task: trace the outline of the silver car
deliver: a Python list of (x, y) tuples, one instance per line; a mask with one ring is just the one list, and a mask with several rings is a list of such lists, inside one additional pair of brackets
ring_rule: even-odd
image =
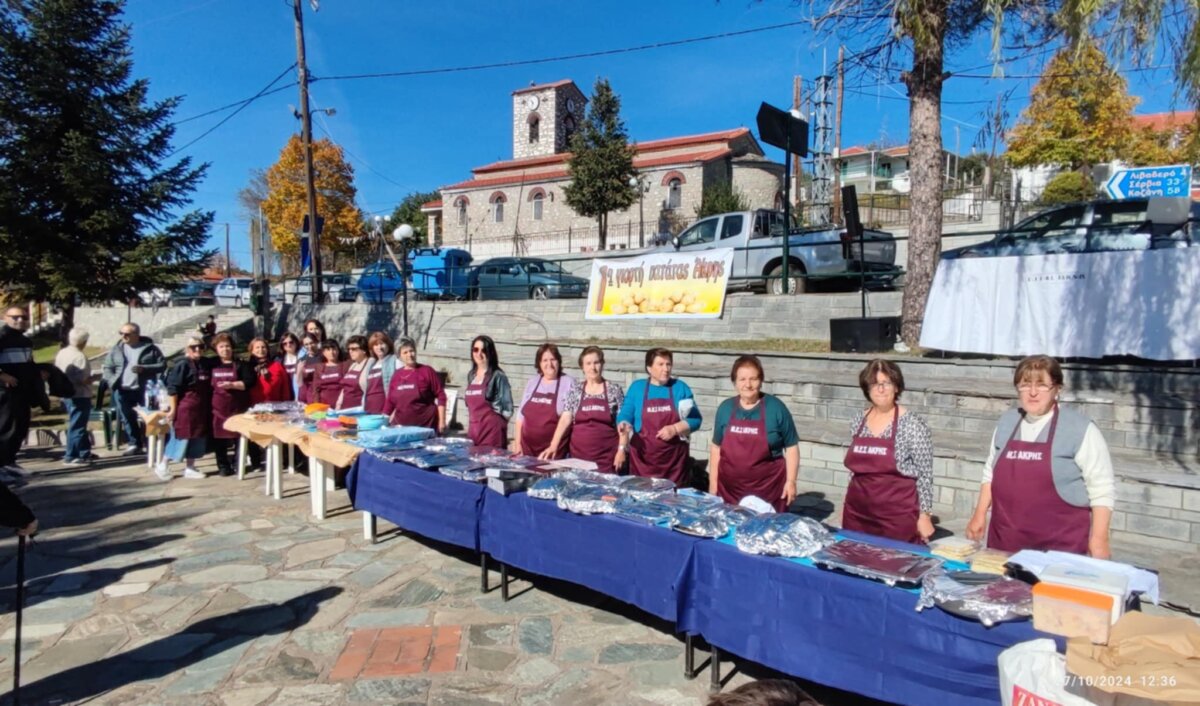
[(218, 283), (215, 289), (215, 296), (219, 306), (230, 306), (239, 308), (250, 305), (253, 280), (249, 278), (227, 278)]

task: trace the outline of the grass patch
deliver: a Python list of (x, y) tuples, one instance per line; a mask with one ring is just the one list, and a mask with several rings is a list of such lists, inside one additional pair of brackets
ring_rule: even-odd
[[(35, 363), (53, 363), (57, 354), (61, 348), (58, 337), (40, 334), (32, 337), (33, 345), (33, 355)], [(86, 346), (84, 352), (89, 359), (106, 351), (104, 347)]]
[(706, 341), (667, 339), (650, 339), (646, 338), (630, 339), (593, 337), (583, 340), (571, 340), (565, 342), (570, 344), (645, 348), (662, 347), (674, 350), (683, 349), (692, 349), (730, 350), (739, 351), (746, 350), (795, 353), (830, 353), (830, 342), (821, 340), (773, 338), (712, 340)]

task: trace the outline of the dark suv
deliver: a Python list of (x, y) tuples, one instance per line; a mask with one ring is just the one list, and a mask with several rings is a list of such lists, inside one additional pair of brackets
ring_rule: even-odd
[(506, 257), (487, 260), (470, 273), (469, 290), (472, 299), (537, 299), (585, 297), (587, 293), (588, 280), (565, 272), (559, 264), (536, 258), (522, 258)]

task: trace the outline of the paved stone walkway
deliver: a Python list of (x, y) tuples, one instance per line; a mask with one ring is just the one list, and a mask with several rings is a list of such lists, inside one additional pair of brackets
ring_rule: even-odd
[[(160, 482), (142, 465), (113, 457), (89, 468), (63, 468), (49, 449), (31, 449), (24, 463), (36, 472), (21, 496), (38, 514), (44, 530), (27, 554), (21, 699), (28, 704), (94, 703), (234, 706), (373, 703), (449, 705), (498, 704), (704, 704), (709, 674), (688, 682), (682, 677), (683, 646), (668, 624), (591, 591), (544, 579), (514, 583), (512, 601), (503, 603), (497, 590), (481, 594), (479, 569), (473, 554), (395, 532), (381, 520), (382, 539), (374, 545), (362, 540), (360, 518), (342, 493), (330, 495), (331, 517), (322, 523), (310, 519), (306, 477), (284, 475), (284, 500), (277, 502), (263, 496), (261, 473), (240, 482), (214, 475), (204, 480)], [(11, 686), (14, 627), (12, 608), (16, 542), (6, 537), (0, 544), (0, 634), (0, 693)], [(760, 667), (742, 665), (726, 686), (775, 675)], [(859, 704), (863, 699), (816, 688), (813, 692), (827, 704)]]
[[(91, 703), (247, 706), (263, 704), (603, 704), (704, 704), (708, 673), (691, 682), (683, 679), (683, 645), (667, 624), (594, 592), (542, 579), (513, 583), (513, 600), (504, 604), (497, 591), (481, 594), (479, 568), (473, 554), (387, 530), (374, 546), (361, 538), (361, 522), (343, 494), (330, 494), (332, 516), (322, 523), (310, 519), (306, 478), (284, 475), (284, 501), (264, 497), (260, 473), (242, 482), (213, 475), (204, 480), (160, 482), (143, 466), (113, 457), (90, 468), (63, 468), (46, 449), (32, 449), (24, 462), (35, 474), (21, 496), (38, 514), (43, 530), (27, 554), (22, 659), (23, 704)], [(10, 688), (14, 630), (12, 608), (16, 542), (8, 537), (0, 543), (0, 605), (0, 694)], [(732, 686), (752, 677), (735, 671)]]

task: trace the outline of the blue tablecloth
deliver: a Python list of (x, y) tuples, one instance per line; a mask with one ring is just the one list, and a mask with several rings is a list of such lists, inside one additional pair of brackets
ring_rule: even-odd
[(723, 542), (705, 542), (695, 546), (677, 623), (679, 631), (703, 636), (710, 643), (739, 656), (792, 675), (883, 700), (907, 704), (994, 705), (1000, 700), (996, 656), (1016, 642), (1042, 637), (1027, 621), (986, 628), (976, 622), (959, 619), (935, 608), (916, 613), (916, 595), (867, 580), (826, 571), (782, 559), (749, 555)]
[(636, 606), (656, 616), (674, 622), (677, 618), (679, 598), (693, 549), (701, 540), (675, 532), (606, 515), (581, 516), (559, 509), (554, 501), (531, 499), (524, 493), (506, 496), (490, 491), (485, 498), (481, 523), (481, 549), (503, 563), (534, 573), (576, 583)]
[(475, 551), (479, 550), (479, 523), (484, 494), (488, 492), (485, 486), (444, 476), (435, 471), (423, 470), (401, 463), (388, 462), (364, 452), (358, 458), (346, 477), (346, 487), (355, 510), (366, 511), (395, 524), (406, 531)]

